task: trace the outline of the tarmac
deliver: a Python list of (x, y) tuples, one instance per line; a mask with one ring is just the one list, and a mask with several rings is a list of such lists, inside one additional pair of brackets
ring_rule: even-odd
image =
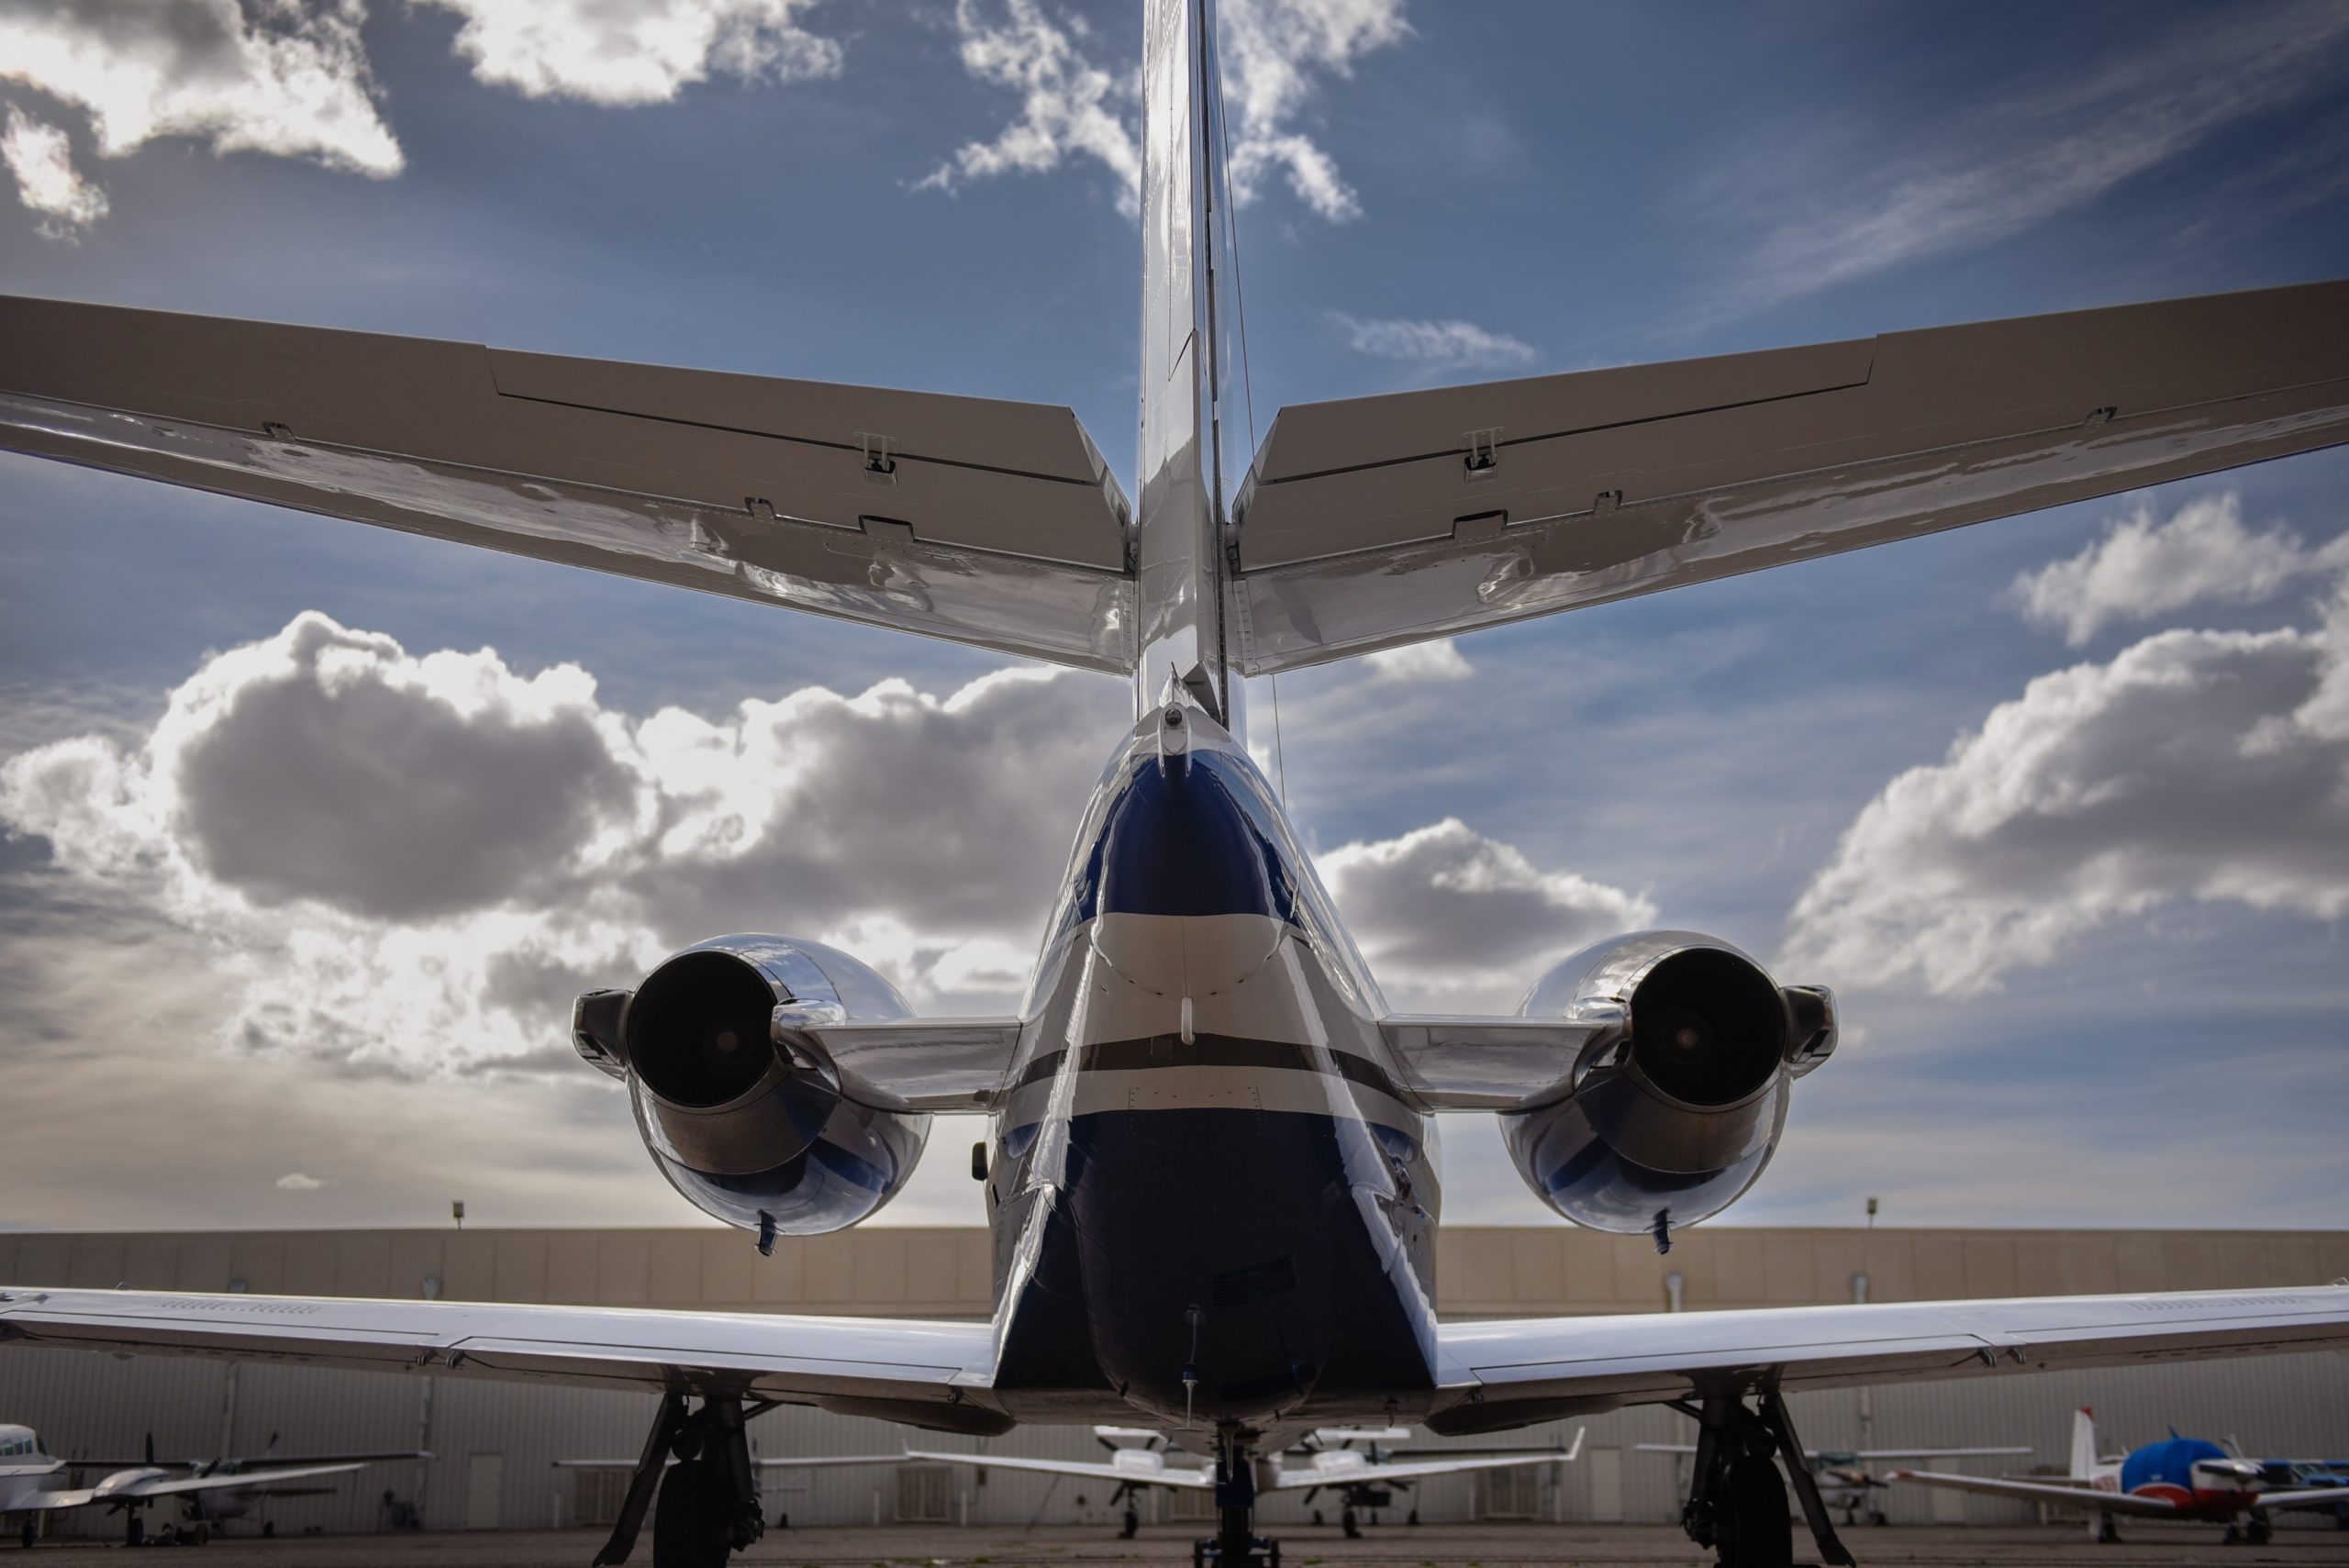
[[(1892, 1528), (1854, 1529), (1848, 1542), (1864, 1568), (1984, 1564), (2005, 1568), (2133, 1568), (2138, 1565), (2310, 1568), (2349, 1563), (2349, 1532), (2299, 1528), (2280, 1529), (2266, 1547), (2223, 1546), (2216, 1528), (2141, 1527), (2119, 1546), (2097, 1546), (2081, 1528)], [(1662, 1526), (1487, 1525), (1416, 1528), (1381, 1526), (1349, 1542), (1334, 1529), (1293, 1529), (1281, 1536), (1284, 1568), (1341, 1568), (1362, 1564), (1434, 1568), (1495, 1568), (1522, 1564), (1576, 1564), (1583, 1568), (1711, 1568), (1712, 1555), (1699, 1551), (1675, 1529)], [(732, 1562), (784, 1568), (1020, 1568), (1031, 1564), (1188, 1564), (1193, 1533), (1180, 1527), (1160, 1525), (1126, 1542), (1096, 1529), (938, 1528), (799, 1529), (774, 1532)], [(586, 1568), (604, 1541), (603, 1531), (578, 1530), (222, 1539), (186, 1551), (202, 1568)], [(47, 1541), (28, 1555), (0, 1544), (0, 1562), (72, 1561), (93, 1551), (120, 1551), (118, 1543)], [(651, 1568), (649, 1530), (631, 1560), (633, 1568)]]

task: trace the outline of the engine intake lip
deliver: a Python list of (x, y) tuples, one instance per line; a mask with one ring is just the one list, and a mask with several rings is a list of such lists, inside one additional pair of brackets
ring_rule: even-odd
[(1689, 1106), (1715, 1109), (1737, 1105), (1763, 1090), (1778, 1072), (1785, 1054), (1788, 1024), (1787, 1003), (1765, 973), (1742, 956), (1719, 948), (1687, 948), (1660, 960), (1640, 982), (1631, 1001), (1631, 1065), (1659, 1093)]
[(727, 1106), (751, 1093), (768, 1076), (777, 1059), (769, 1027), (778, 988), (759, 969), (730, 952), (706, 949), (682, 952), (658, 968), (638, 990), (629, 1006), (625, 1029), (627, 1055), (634, 1072), (651, 1094), (676, 1106), (701, 1109)]

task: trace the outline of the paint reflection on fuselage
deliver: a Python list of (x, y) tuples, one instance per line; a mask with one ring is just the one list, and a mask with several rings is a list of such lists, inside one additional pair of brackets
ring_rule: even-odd
[(1100, 1409), (1105, 1395), (1163, 1420), (1268, 1424), (1385, 1415), (1431, 1384), (1433, 1244), (1439, 1196), (1433, 1121), (1412, 1106), (1376, 1024), (1386, 1007), (1261, 772), (1227, 733), (1196, 707), (1173, 704), (1147, 714), (1108, 768), (1085, 817), (1024, 1015), (1031, 1019), (996, 1119), (987, 1199), (996, 1237), (1000, 1360), (995, 1385), (1008, 1409), (1028, 1420)]

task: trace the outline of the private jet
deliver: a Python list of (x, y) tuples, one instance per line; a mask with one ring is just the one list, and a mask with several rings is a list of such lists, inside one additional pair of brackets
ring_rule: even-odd
[(1147, 1424), (1207, 1462), (1219, 1520), (1202, 1556), (1230, 1568), (1267, 1559), (1252, 1511), (1285, 1449), (1318, 1426), (1364, 1422), (1475, 1435), (1643, 1403), (1672, 1407), (1696, 1424), (1687, 1533), (1735, 1568), (1781, 1568), (1792, 1554), (1789, 1482), (1823, 1561), (1847, 1564), (1784, 1399), (1791, 1390), (2349, 1345), (2349, 1289), (2302, 1282), (2269, 1289), (1445, 1322), (1437, 1314), (1438, 1111), (1491, 1113), (1531, 1190), (1572, 1222), (1671, 1242), (1750, 1189), (1777, 1148), (1796, 1084), (1834, 1055), (1838, 1014), (1826, 989), (1781, 982), (1731, 941), (1682, 929), (1630, 933), (1557, 962), (1507, 1017), (1392, 1013), (1245, 741), (1244, 678), (1671, 589), (2340, 443), (2349, 437), (2349, 284), (2332, 282), (1284, 408), (1252, 456), (1235, 448), (1229, 183), (1213, 0), (1144, 0), (1138, 502), (1066, 407), (587, 361), (503, 349), (26, 298), (0, 300), (0, 447), (116, 472), (1126, 676), (1134, 707), (1083, 814), (1023, 1005), (1009, 1017), (919, 1019), (874, 968), (818, 941), (765, 933), (715, 937), (573, 1006), (577, 1051), (623, 1086), (653, 1163), (691, 1204), (772, 1245), (865, 1220), (907, 1181), (938, 1115), (991, 1118), (976, 1157), (995, 1247), (991, 1321), (909, 1321), (11, 1286), (0, 1291), (0, 1340), (645, 1389), (662, 1395), (601, 1564), (628, 1560), (657, 1486), (657, 1568), (714, 1568), (763, 1529), (744, 1423), (781, 1401), (980, 1436), (1026, 1422)]

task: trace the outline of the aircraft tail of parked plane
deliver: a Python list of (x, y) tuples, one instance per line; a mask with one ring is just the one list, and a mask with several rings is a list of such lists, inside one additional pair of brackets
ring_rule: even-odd
[(1029, 1421), (1146, 1423), (1211, 1462), (1223, 1568), (1252, 1562), (1260, 1462), (1319, 1426), (1408, 1422), (1462, 1436), (1653, 1402), (1698, 1423), (1688, 1532), (1732, 1563), (1784, 1562), (1789, 1526), (1780, 1455), (1825, 1562), (1846, 1563), (1783, 1398), (1791, 1390), (2349, 1344), (2349, 1290), (2317, 1287), (1443, 1323), (1434, 1309), (1440, 1193), (1433, 1113), (1489, 1111), (1531, 1191), (1576, 1224), (1671, 1241), (1750, 1189), (1778, 1146), (1795, 1084), (1836, 1049), (1834, 998), (1775, 978), (1734, 944), (1693, 931), (1639, 931), (1560, 960), (1510, 1017), (1395, 1015), (1348, 935), (1278, 797), (1247, 753), (1242, 677), (1709, 580), (2349, 440), (2349, 283), (2334, 282), (1285, 408), (1253, 454), (1230, 450), (1216, 27), (1211, 0), (1145, 0), (1138, 497), (1130, 502), (1067, 408), (586, 361), (477, 346), (0, 297), (0, 447), (282, 506), (1130, 676), (1135, 712), (1083, 815), (1025, 1001), (1012, 1017), (918, 1019), (873, 969), (819, 942), (761, 933), (712, 938), (573, 1007), (573, 1044), (625, 1089), (653, 1163), (697, 1207), (772, 1243), (860, 1223), (902, 1188), (939, 1113), (994, 1118), (980, 1161), (994, 1241), (994, 1320), (965, 1323), (27, 1287), (0, 1290), (0, 1341), (653, 1389), (659, 1409), (602, 1562), (629, 1557), (657, 1487), (659, 1568), (708, 1568), (762, 1531), (745, 1420), (784, 1400), (972, 1436)]
[(2223, 1523), (2227, 1540), (2262, 1543), (2270, 1538), (2270, 1510), (2335, 1506), (2349, 1501), (2349, 1485), (2270, 1488), (2264, 1464), (2232, 1453), (2220, 1444), (2171, 1432), (2167, 1438), (2121, 1456), (2099, 1457), (2093, 1412), (2085, 1407), (2075, 1412), (2070, 1468), (2063, 1479), (2015, 1476), (1995, 1478), (1908, 1471), (1896, 1472), (1895, 1478), (1939, 1487), (2036, 1503), (2088, 1516), (2091, 1533), (2099, 1541), (2117, 1541), (2119, 1517)]

